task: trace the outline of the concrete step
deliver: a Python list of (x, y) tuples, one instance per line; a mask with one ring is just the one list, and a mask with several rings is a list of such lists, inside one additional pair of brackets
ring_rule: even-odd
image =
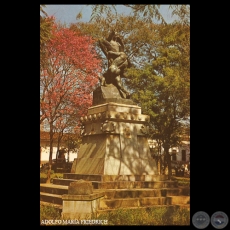
[(97, 189), (97, 191), (102, 191), (105, 193), (105, 197), (106, 199), (123, 198), (133, 198), (152, 197), (158, 197), (175, 196), (179, 195), (179, 189), (177, 188), (164, 188), (156, 189), (142, 188), (140, 189)]
[(51, 204), (55, 204), (62, 205), (62, 195), (52, 194), (48, 193), (40, 192), (40, 201), (47, 202)]
[(173, 188), (177, 187), (177, 182), (175, 181), (113, 181), (109, 182), (92, 182), (93, 185), (95, 189), (125, 189), (142, 188)]
[[(174, 188), (178, 186), (177, 183), (177, 181), (105, 181), (107, 182), (92, 181), (92, 186), (93, 184), (94, 189), (123, 189), (142, 188)], [(53, 184), (69, 186), (70, 183), (76, 181), (75, 179), (53, 178)]]
[(190, 209), (190, 196), (168, 196), (166, 197), (145, 197), (125, 198), (115, 198), (109, 199), (105, 197), (105, 199), (100, 200), (100, 210), (107, 209), (114, 209), (128, 207), (141, 207), (161, 205), (174, 205), (179, 207), (182, 208)]
[(178, 186), (179, 191), (179, 195), (190, 196), (190, 187), (186, 186)]
[[(181, 189), (177, 188), (173, 188), (151, 189), (147, 189), (96, 189), (97, 192), (104, 192), (105, 194), (104, 199), (100, 199), (100, 210), (107, 210), (111, 209), (112, 210), (120, 208), (128, 208), (149, 207), (153, 207), (161, 205), (171, 206), (173, 205), (177, 207), (189, 210), (190, 208), (190, 196), (185, 196), (179, 195)], [(40, 201), (47, 205), (52, 205), (50, 206), (56, 205), (62, 208), (62, 194), (68, 194), (68, 186), (59, 185), (53, 184), (40, 184)]]
[(171, 199), (170, 203), (173, 204), (178, 205), (176, 204), (186, 205), (190, 205), (190, 196), (168, 196), (169, 199)]
[(160, 205), (171, 205), (170, 200), (171, 202), (171, 199), (167, 197), (145, 197), (141, 198), (124, 198), (108, 199), (104, 199), (100, 200), (100, 210), (109, 209), (115, 209), (129, 207), (142, 207)]
[(67, 179), (78, 180), (83, 179), (81, 180), (94, 181), (103, 181), (103, 176), (101, 175), (95, 175), (97, 174), (93, 175), (82, 174), (68, 173), (64, 173), (63, 175), (63, 179)]
[[(69, 187), (67, 186), (69, 186), (71, 182), (73, 182), (77, 181), (76, 179), (72, 179), (60, 178), (53, 178), (53, 184), (65, 186)], [(92, 181), (92, 184), (95, 189), (98, 188), (98, 183), (102, 183), (97, 181)]]
[(112, 181), (163, 181), (167, 180), (168, 176), (166, 175), (106, 175), (92, 174), (94, 175), (88, 174), (82, 174), (68, 173), (64, 173), (63, 176), (64, 179), (72, 179), (79, 180), (81, 179), (89, 181), (99, 181), (103, 182)]
[(57, 194), (57, 195), (68, 194), (68, 186), (61, 185), (51, 184), (40, 184), (40, 192), (46, 193)]
[(66, 186), (68, 187), (72, 181), (73, 182), (77, 180), (73, 179), (67, 179), (57, 178), (53, 178), (53, 184), (59, 185)]

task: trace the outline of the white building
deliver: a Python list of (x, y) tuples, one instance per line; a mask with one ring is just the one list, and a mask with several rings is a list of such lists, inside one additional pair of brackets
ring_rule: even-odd
[[(49, 133), (44, 131), (40, 131), (40, 164), (43, 164), (49, 162), (50, 146), (49, 137)], [(67, 161), (69, 157), (69, 162), (75, 161), (73, 160), (78, 157), (77, 156), (78, 149), (76, 152), (70, 151), (69, 152), (65, 151), (64, 156)], [(54, 134), (53, 149), (52, 159), (56, 159), (57, 158), (61, 156), (57, 156), (57, 136), (55, 135)], [(66, 143), (61, 143), (61, 146), (58, 148), (63, 150), (67, 148)]]
[[(169, 149), (169, 152), (171, 156), (172, 164), (188, 164), (190, 161), (190, 141), (182, 141), (182, 144), (178, 147), (173, 147)], [(154, 140), (149, 139), (148, 141), (149, 143), (150, 149), (152, 153), (156, 153), (157, 152), (153, 150), (157, 147), (157, 142)], [(164, 149), (162, 146), (160, 153), (161, 154), (163, 154), (164, 150)]]
[[(47, 163), (49, 160), (50, 147), (49, 146), (45, 146), (43, 148), (41, 145), (41, 163)], [(69, 160), (70, 162), (74, 161), (75, 158), (77, 158), (77, 152), (74, 152), (70, 151), (69, 154)], [(53, 146), (53, 152), (52, 159), (56, 159), (57, 149), (56, 145), (54, 148)], [(67, 161), (68, 157), (68, 153), (64, 153), (65, 158)]]
[(182, 141), (182, 142), (181, 146), (177, 147), (171, 148), (169, 151), (172, 157), (171, 159), (173, 163), (175, 163), (177, 162), (181, 164), (188, 164), (189, 161), (190, 163), (190, 141)]

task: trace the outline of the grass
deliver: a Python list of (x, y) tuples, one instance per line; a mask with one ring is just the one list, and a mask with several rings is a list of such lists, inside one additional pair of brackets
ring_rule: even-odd
[[(51, 169), (51, 181), (50, 179), (51, 183), (53, 182), (53, 178), (63, 178), (63, 173), (54, 173), (53, 169), (52, 171)], [(47, 178), (47, 172), (40, 172), (40, 181), (41, 183), (45, 183)]]
[[(161, 226), (174, 225), (181, 226), (190, 225), (190, 211), (186, 209), (175, 208), (171, 207), (152, 207), (145, 209), (119, 209), (98, 215), (94, 215), (90, 218), (93, 220), (106, 220), (107, 225), (144, 225)], [(53, 221), (62, 219), (59, 211), (51, 206), (46, 206), (40, 205), (40, 219), (41, 223), (45, 220), (53, 220)]]
[(172, 176), (171, 179), (174, 180), (178, 181), (178, 185), (181, 186), (189, 186), (190, 188), (190, 178), (182, 177), (178, 177)]
[(61, 214), (59, 210), (52, 206), (41, 205), (40, 203), (40, 223), (43, 220), (57, 220), (61, 219)]
[(163, 225), (189, 225), (190, 223), (190, 210), (168, 207), (150, 207), (152, 208), (142, 209), (120, 209), (104, 214), (99, 215), (97, 219), (104, 219), (108, 220), (109, 225), (158, 225), (156, 226)]

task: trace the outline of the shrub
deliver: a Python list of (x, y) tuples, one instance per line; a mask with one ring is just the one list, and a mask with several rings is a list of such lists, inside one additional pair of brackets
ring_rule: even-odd
[[(160, 226), (175, 225), (179, 226), (190, 225), (190, 210), (177, 208), (171, 206), (169, 207), (151, 207), (144, 209), (140, 208), (134, 209), (119, 209), (105, 213), (97, 215), (93, 215), (90, 219), (96, 219), (107, 220), (109, 225), (145, 225)], [(46, 206), (40, 205), (40, 221), (45, 220), (62, 220), (61, 215), (59, 210), (54, 207), (50, 206)]]
[(40, 223), (43, 220), (52, 220), (61, 219), (61, 215), (60, 210), (59, 210), (53, 206), (40, 205)]
[(181, 209), (172, 207), (149, 207), (151, 208), (143, 209), (142, 208), (136, 209), (118, 209), (104, 214), (100, 214), (97, 218), (100, 219), (104, 219), (108, 220), (108, 224), (111, 225), (157, 225), (155, 226), (164, 225), (190, 225), (190, 211), (185, 209)]
[(176, 177), (174, 176), (170, 178), (173, 179), (171, 180), (177, 181), (179, 186), (190, 186), (190, 178), (182, 177)]
[[(50, 175), (51, 179), (51, 184), (53, 182), (53, 178), (63, 178), (63, 173), (54, 173), (52, 169), (51, 172), (51, 177)], [(45, 183), (47, 178), (47, 171), (46, 173), (44, 172), (40, 172), (40, 183)]]

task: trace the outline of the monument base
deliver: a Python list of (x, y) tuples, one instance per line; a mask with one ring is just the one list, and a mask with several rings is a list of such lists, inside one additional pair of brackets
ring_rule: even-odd
[(123, 134), (113, 134), (115, 135), (106, 134), (96, 135), (92, 135), (84, 136), (83, 140), (78, 156), (74, 162), (72, 169), (75, 167), (75, 169), (71, 171), (78, 174), (89, 174), (112, 175), (152, 175), (157, 174), (156, 165), (155, 160), (151, 156), (148, 150), (148, 144), (147, 139), (143, 136), (127, 136)]
[[(141, 107), (134, 104), (132, 100), (119, 97), (119, 93), (116, 87), (104, 87), (102, 86), (94, 91), (94, 97), (93, 106), (89, 108), (87, 116), (81, 118), (82, 128), (81, 132), (83, 137), (81, 146), (78, 155), (73, 164), (71, 172), (78, 174), (120, 175), (156, 175), (158, 174), (155, 160), (151, 156), (147, 137), (149, 130), (148, 124), (150, 116), (141, 114)], [(112, 100), (106, 104), (101, 102), (105, 100)], [(112, 101), (115, 100), (127, 103), (116, 103)]]

